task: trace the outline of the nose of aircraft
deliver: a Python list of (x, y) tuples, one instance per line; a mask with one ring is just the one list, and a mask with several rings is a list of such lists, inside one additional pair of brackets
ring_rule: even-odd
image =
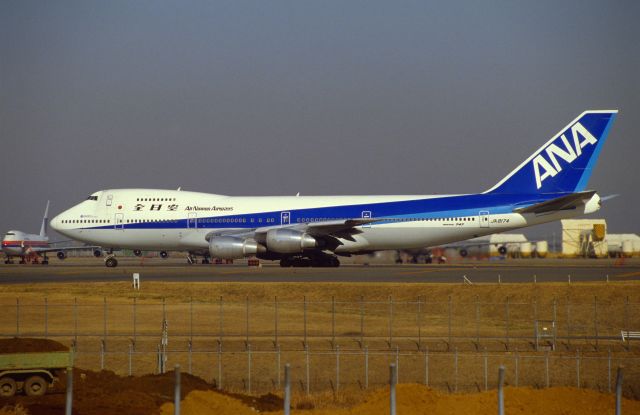
[(60, 229), (60, 215), (58, 215), (51, 219), (50, 224), (51, 228), (55, 230), (55, 231), (59, 231)]

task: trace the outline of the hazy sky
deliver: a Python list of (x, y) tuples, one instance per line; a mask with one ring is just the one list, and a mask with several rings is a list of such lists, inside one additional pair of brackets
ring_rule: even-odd
[[(0, 232), (12, 228), (37, 232), (46, 200), (51, 198), (53, 214), (64, 210), (98, 189), (125, 187), (175, 188), (232, 195), (403, 194), (464, 193), (483, 191), (495, 183), (585, 109), (617, 109), (621, 110), (589, 185), (603, 195), (621, 193), (596, 216), (607, 218), (610, 232), (640, 232), (639, 158), (640, 146), (637, 126), (640, 104), (640, 1), (425, 2), (379, 1), (228, 1), (4, 1), (0, 1)], [(558, 226), (534, 229), (533, 234), (560, 230)]]

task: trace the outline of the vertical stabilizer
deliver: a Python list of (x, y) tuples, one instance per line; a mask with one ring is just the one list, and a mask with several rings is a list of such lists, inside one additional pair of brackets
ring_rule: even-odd
[(617, 114), (618, 110), (590, 110), (583, 113), (552, 138), (519, 166), (497, 184), (484, 193), (520, 194), (557, 193), (571, 193), (584, 191), (604, 143)]
[(46, 237), (47, 235), (48, 221), (48, 214), (50, 201), (47, 201), (47, 202), (43, 219), (41, 227), (40, 234), (41, 237)]

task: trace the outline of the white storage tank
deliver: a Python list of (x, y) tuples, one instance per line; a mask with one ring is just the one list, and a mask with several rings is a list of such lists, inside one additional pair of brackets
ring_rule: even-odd
[(537, 241), (536, 244), (536, 255), (540, 258), (544, 258), (547, 256), (548, 252), (548, 243), (545, 239), (541, 241)]
[(521, 257), (526, 258), (532, 257), (531, 256), (532, 250), (532, 246), (531, 242), (522, 242), (520, 245), (520, 253)]
[(625, 257), (632, 257), (634, 249), (633, 248), (633, 241), (631, 240), (623, 240), (622, 243), (622, 255)]

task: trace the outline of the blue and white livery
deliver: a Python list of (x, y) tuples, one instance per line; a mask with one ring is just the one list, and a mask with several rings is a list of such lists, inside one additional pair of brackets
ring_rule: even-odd
[[(282, 266), (339, 266), (338, 257), (390, 249), (408, 249), (435, 246), (591, 213), (600, 209), (600, 197), (592, 190), (587, 190), (587, 182), (617, 114), (616, 110), (592, 110), (581, 114), (491, 189), (479, 194), (414, 196), (318, 196), (236, 197), (176, 190), (132, 189), (105, 190), (94, 193), (86, 200), (55, 217), (51, 223), (52, 227), (68, 237), (105, 247), (141, 250), (183, 250), (203, 253), (214, 258), (231, 259), (253, 256), (280, 261)], [(105, 259), (107, 266), (117, 266), (117, 259), (112, 254)]]

